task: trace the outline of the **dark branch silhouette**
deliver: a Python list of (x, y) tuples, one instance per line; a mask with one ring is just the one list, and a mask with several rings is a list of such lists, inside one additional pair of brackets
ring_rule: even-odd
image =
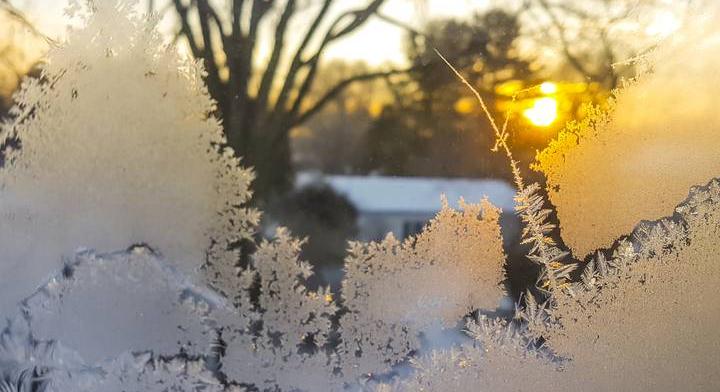
[[(324, 54), (332, 44), (355, 31), (378, 13), (385, 0), (368, 0), (363, 6), (346, 10), (330, 21), (330, 7), (340, 4), (333, 0), (322, 0), (295, 48), (291, 48), (287, 37), (293, 20), (298, 14), (298, 0), (232, 0), (227, 9), (222, 10), (208, 0), (173, 0), (174, 10), (178, 18), (179, 29), (178, 36), (185, 39), (193, 56), (204, 61), (207, 73), (206, 80), (210, 94), (218, 103), (217, 114), (223, 121), (228, 144), (244, 159), (245, 164), (253, 166), (258, 173), (255, 189), (261, 199), (288, 188), (291, 172), (289, 157), (289, 134), (291, 129), (306, 122), (336, 96), (353, 83), (409, 72), (411, 69), (396, 69), (370, 72), (351, 76), (322, 92), (319, 99), (310, 102), (310, 96), (316, 96), (315, 83)], [(259, 67), (256, 57), (258, 42), (269, 42), (271, 50), (267, 60)], [(268, 15), (278, 16), (273, 21)]]

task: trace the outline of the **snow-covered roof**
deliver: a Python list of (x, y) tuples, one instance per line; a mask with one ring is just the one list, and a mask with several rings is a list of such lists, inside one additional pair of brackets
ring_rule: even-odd
[(514, 206), (513, 201), (515, 190), (507, 181), (492, 179), (463, 179), (412, 177), (370, 176), (326, 175), (305, 172), (298, 174), (296, 185), (301, 187), (314, 183), (326, 183), (337, 192), (346, 196), (360, 212), (371, 213), (433, 213), (439, 210), (441, 206), (441, 195), (445, 194), (451, 206), (456, 207), (461, 196), (467, 202), (478, 202), (485, 196), (496, 206), (507, 212), (512, 211)]

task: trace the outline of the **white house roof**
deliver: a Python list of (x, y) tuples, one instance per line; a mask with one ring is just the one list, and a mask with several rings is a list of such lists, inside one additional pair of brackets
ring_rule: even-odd
[(339, 193), (347, 197), (360, 212), (375, 213), (405, 212), (410, 213), (433, 213), (439, 210), (441, 206), (441, 195), (445, 194), (451, 206), (458, 208), (458, 200), (462, 197), (467, 202), (476, 203), (486, 196), (494, 205), (507, 212), (513, 211), (515, 190), (507, 181), (493, 179), (462, 179), (411, 177), (323, 175), (315, 173), (298, 173), (296, 185), (300, 187), (315, 183), (325, 183)]

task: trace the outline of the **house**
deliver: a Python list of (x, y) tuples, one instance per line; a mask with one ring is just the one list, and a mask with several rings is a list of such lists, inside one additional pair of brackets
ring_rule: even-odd
[(346, 197), (356, 207), (358, 214), (357, 226), (358, 232), (357, 239), (366, 241), (382, 239), (389, 231), (399, 238), (405, 238), (421, 231), (425, 224), (441, 209), (441, 195), (445, 195), (451, 206), (458, 209), (458, 202), (461, 197), (467, 202), (477, 202), (486, 197), (496, 206), (503, 210), (501, 222), (505, 239), (516, 237), (519, 229), (519, 223), (513, 212), (515, 190), (507, 181), (495, 179), (461, 179), (414, 177), (368, 176), (328, 175), (304, 172), (297, 175), (296, 184), (299, 188), (317, 183), (326, 184), (336, 192)]

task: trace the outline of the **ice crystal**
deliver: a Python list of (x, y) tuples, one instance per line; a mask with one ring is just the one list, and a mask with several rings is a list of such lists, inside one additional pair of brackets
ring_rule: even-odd
[(478, 204), (460, 203), (462, 211), (456, 211), (448, 207), (446, 202), (439, 213), (419, 235), (400, 242), (390, 235), (380, 243), (352, 244), (346, 263), (347, 274), (342, 289), (344, 304), (349, 310), (341, 319), (345, 361), (350, 361), (360, 374), (387, 370), (376, 367), (381, 363), (394, 364), (419, 347), (418, 334), (434, 323), (452, 326), (474, 309), (495, 309), (503, 293), (500, 283), (503, 278), (504, 255), (498, 221), (500, 211), (485, 200)]
[(521, 238), (521, 243), (529, 246), (527, 253), (528, 259), (543, 268), (539, 281), (541, 289), (554, 290), (568, 280), (570, 274), (577, 268), (576, 264), (562, 263), (569, 253), (561, 249), (556, 245), (555, 241), (550, 235), (556, 226), (549, 221), (548, 217), (552, 211), (545, 207), (545, 198), (539, 193), (540, 187), (536, 182), (519, 190), (515, 196), (516, 210), (524, 225)]
[(481, 318), (478, 323), (472, 322), (468, 324), (468, 333), (474, 338), (474, 342), (466, 344), (446, 350), (434, 351), (422, 357), (411, 361), (416, 371), (410, 378), (396, 382), (391, 390), (440, 392), (449, 391), (524, 391), (528, 390), (555, 391), (560, 383), (560, 367), (550, 359), (548, 355), (534, 348), (532, 339), (521, 326), (508, 323), (502, 320)]
[(85, 366), (81, 359), (71, 350), (64, 347), (56, 341), (41, 341), (34, 338), (30, 332), (27, 320), (21, 317), (15, 317), (0, 334), (0, 390), (11, 392), (22, 392), (45, 391), (45, 388), (51, 387), (53, 379), (65, 379), (75, 376), (80, 376)]
[(720, 321), (713, 289), (720, 279), (720, 265), (715, 258), (719, 250), (720, 219), (719, 198), (710, 195), (718, 184), (714, 180), (705, 191), (696, 190), (691, 202), (680, 207), (684, 211), (681, 222), (663, 220), (653, 224), (653, 229), (635, 239), (636, 244), (626, 241), (619, 243), (612, 257), (608, 260), (601, 254), (585, 267), (583, 283), (572, 291), (573, 295), (557, 296), (551, 319), (559, 324), (550, 323), (545, 334), (548, 346), (561, 355), (571, 358), (566, 370), (568, 387), (599, 391), (620, 389), (637, 391), (678, 390), (711, 390), (720, 385), (718, 374), (720, 359), (720, 333), (716, 327)]
[(141, 354), (139, 355), (125, 355), (105, 366), (103, 374), (92, 377), (83, 377), (60, 379), (55, 382), (49, 392), (73, 391), (78, 392), (92, 392), (96, 391), (111, 392), (145, 392), (149, 391), (168, 392), (240, 392), (240, 388), (226, 387), (210, 372), (205, 367), (204, 362), (177, 358), (167, 360), (155, 357), (150, 354)]
[(252, 265), (243, 275), (247, 296), (255, 287), (258, 291), (257, 307), (240, 307), (239, 312), (250, 316), (262, 324), (253, 326), (243, 323), (239, 325), (231, 319), (226, 319), (223, 327), (223, 336), (227, 345), (223, 359), (224, 370), (231, 380), (264, 388), (278, 387), (284, 390), (300, 389), (309, 390), (331, 383), (332, 371), (330, 359), (324, 352), (332, 324), (331, 318), (335, 315), (337, 309), (329, 290), (325, 288), (317, 292), (306, 290), (305, 282), (313, 273), (308, 263), (299, 259), (301, 241), (293, 238), (283, 229), (278, 229), (275, 240), (263, 242), (253, 257)]
[[(720, 277), (716, 256), (720, 250), (720, 181), (691, 189), (690, 196), (671, 213), (690, 187), (715, 174), (713, 127), (701, 128), (693, 142), (678, 138), (681, 125), (648, 128), (649, 141), (638, 136), (643, 121), (657, 120), (653, 115), (630, 117), (643, 94), (650, 94), (656, 106), (692, 125), (712, 110), (704, 106), (687, 113), (674, 112), (660, 91), (659, 77), (670, 73), (673, 64), (664, 64), (619, 95), (615, 109), (568, 128), (538, 160), (549, 177), (551, 196), (558, 203), (563, 233), (578, 255), (609, 245), (611, 251), (599, 252), (574, 275), (577, 265), (564, 262), (569, 253), (551, 239), (550, 212), (537, 184), (525, 185), (508, 146), (508, 131), (495, 125), (498, 147), (508, 155), (518, 188), (517, 212), (525, 226), (522, 236), (530, 260), (544, 267), (539, 289), (548, 289), (538, 301), (528, 292), (511, 320), (490, 315), (501, 299), (504, 260), (498, 210), (486, 201), (452, 210), (447, 204), (419, 235), (400, 241), (391, 236), (378, 243), (350, 243), (340, 299), (326, 288), (307, 289), (313, 268), (299, 257), (303, 242), (280, 228), (272, 241), (249, 238), (258, 214), (245, 208), (251, 176), (226, 148), (202, 79), (202, 66), (181, 58), (162, 44), (153, 26), (131, 12), (130, 2), (105, 2), (79, 8), (86, 27), (71, 34), (69, 43), (53, 50), (42, 78), (26, 82), (18, 97), (13, 120), (0, 130), (7, 166), (0, 169), (1, 316), (11, 319), (0, 335), (0, 391), (128, 391), (235, 392), (246, 389), (294, 391), (368, 389), (422, 391), (476, 390), (485, 391), (628, 390), (639, 391), (716, 390), (720, 382), (720, 315), (714, 289)], [(424, 341), (432, 327), (453, 328), (464, 325), (468, 339), (447, 348), (427, 349)], [(256, 246), (241, 266), (234, 250), (242, 237)], [(692, 54), (718, 42), (690, 43), (687, 48), (669, 45), (678, 53)], [(642, 153), (672, 144), (672, 154), (646, 157)], [(668, 192), (669, 197), (639, 197), (637, 189)], [(670, 84), (685, 97), (690, 93), (673, 78)], [(632, 154), (629, 160), (607, 159), (624, 151)], [(402, 377), (399, 368), (408, 362), (414, 370)], [(595, 159), (601, 144), (608, 148), (602, 160)], [(705, 87), (691, 75), (692, 88)], [(659, 168), (659, 174), (647, 175), (648, 168)], [(678, 168), (693, 173), (680, 178)], [(687, 160), (687, 149), (699, 154)], [(587, 211), (581, 223), (575, 213)], [(594, 183), (596, 174), (608, 183)], [(695, 166), (709, 162), (708, 170)]]
[[(16, 97), (17, 103), (12, 112), (15, 118), (0, 128), (0, 146), (5, 146), (6, 166), (0, 169), (0, 247), (3, 251), (0, 275), (13, 277), (4, 281), (0, 305), (0, 315), (10, 314), (12, 306), (61, 265), (61, 255), (71, 255), (77, 247), (95, 248), (99, 251), (114, 251), (139, 243), (148, 244), (188, 273), (202, 265), (209, 248), (216, 261), (213, 266), (226, 265), (232, 257), (224, 253), (228, 245), (247, 234), (258, 216), (240, 206), (249, 199), (250, 172), (240, 168), (232, 153), (219, 147), (224, 141), (220, 124), (209, 113), (215, 108), (203, 85), (201, 64), (180, 57), (174, 49), (164, 46), (152, 22), (130, 12), (132, 2), (96, 2), (83, 28), (72, 32), (66, 43), (50, 51), (41, 78), (27, 80)], [(17, 139), (18, 143), (3, 143), (9, 139)], [(19, 144), (22, 148), (13, 150), (10, 146)]]
[(539, 186), (536, 182), (527, 186), (508, 142), (509, 135), (508, 128), (511, 112), (507, 113), (503, 125), (499, 126), (489, 109), (483, 97), (474, 86), (436, 49), (438, 55), (459, 79), (475, 96), (490, 124), (495, 134), (495, 143), (491, 150), (493, 152), (502, 152), (506, 157), (512, 173), (517, 192), (515, 199), (515, 209), (525, 226), (522, 233), (522, 243), (531, 245), (528, 258), (541, 267), (542, 272), (538, 282), (542, 289), (554, 290), (566, 280), (568, 276), (577, 266), (572, 263), (562, 263), (569, 253), (557, 247), (550, 234), (556, 226), (547, 220), (552, 210), (545, 208), (546, 201), (544, 196), (539, 193)]
[(31, 297), (24, 301), (23, 311), (29, 319), (30, 330), (36, 339), (60, 341), (74, 349), (89, 363), (112, 359), (127, 351), (143, 351), (150, 350), (159, 355), (173, 355), (182, 350), (190, 355), (207, 354), (216, 335), (205, 321), (216, 301), (211, 294), (193, 286), (157, 258), (142, 249), (126, 254), (97, 256), (89, 253), (79, 255), (64, 267), (62, 275), (54, 278)]
[[(226, 346), (222, 362), (223, 370), (231, 380), (264, 388), (288, 390), (342, 389), (344, 385), (355, 384), (365, 375), (384, 372), (405, 359), (420, 347), (420, 333), (435, 322), (453, 326), (473, 309), (495, 309), (503, 292), (499, 285), (503, 275), (502, 241), (498, 223), (499, 211), (488, 202), (476, 205), (461, 203), (463, 211), (455, 211), (445, 204), (440, 213), (419, 236), (402, 243), (390, 237), (381, 243), (353, 244), (346, 264), (347, 274), (343, 284), (342, 311), (338, 330), (332, 320), (339, 315), (337, 303), (327, 288), (321, 288), (318, 292), (306, 290), (305, 281), (313, 274), (310, 266), (299, 258), (301, 241), (294, 239), (284, 230), (278, 230), (275, 240), (263, 242), (253, 255), (250, 266), (241, 275), (246, 296), (256, 289), (258, 297), (251, 303), (239, 304), (239, 312), (252, 318), (238, 323), (231, 317), (219, 322)], [(426, 281), (429, 285), (420, 289), (410, 282)]]
[[(231, 151), (219, 147), (224, 143), (219, 122), (210, 115), (214, 108), (203, 84), (201, 64), (183, 59), (161, 42), (153, 24), (132, 13), (130, 2), (110, 1), (75, 7), (85, 26), (71, 33), (68, 42), (50, 52), (42, 78), (28, 81), (18, 95), (13, 120), (2, 128), (2, 140), (17, 139), (19, 143), (4, 144), (7, 165), (1, 169), (0, 242), (4, 255), (1, 273), (17, 279), (3, 281), (4, 316), (18, 314), (23, 331), (6, 330), (21, 352), (7, 346), (0, 353), (13, 359), (6, 369), (16, 369), (3, 380), (13, 384), (42, 382), (50, 390), (150, 390), (220, 390), (231, 385), (287, 390), (342, 389), (371, 373), (388, 371), (418, 350), (422, 332), (432, 325), (453, 327), (474, 309), (494, 309), (501, 299), (504, 260), (498, 210), (486, 201), (455, 211), (446, 205), (421, 235), (402, 243), (391, 238), (380, 244), (353, 244), (340, 302), (326, 287), (313, 292), (305, 287), (313, 269), (298, 257), (303, 243), (281, 228), (273, 240), (260, 242), (242, 267), (234, 250), (255, 226), (258, 214), (243, 207), (249, 196), (250, 172), (240, 168)], [(9, 304), (21, 302), (19, 312), (11, 311)], [(67, 347), (57, 359), (55, 347)], [(93, 249), (72, 255), (80, 247)], [(49, 359), (35, 353), (49, 351)]]
[(691, 186), (703, 184), (720, 173), (720, 148), (716, 103), (718, 56), (707, 54), (718, 52), (720, 34), (712, 25), (717, 16), (692, 24), (683, 32), (675, 34), (643, 60), (651, 65), (650, 70), (620, 90), (607, 113), (594, 107), (589, 117), (580, 123), (570, 124), (547, 149), (538, 155), (538, 167), (547, 176), (550, 199), (557, 208), (563, 238), (577, 257), (583, 257), (599, 248), (610, 246), (616, 238), (630, 233), (640, 221), (657, 219), (671, 214), (674, 207), (682, 201)]
[(611, 256), (599, 253), (585, 265), (580, 278), (574, 283), (554, 292), (547, 302), (537, 303), (531, 295), (525, 296), (524, 307), (511, 322), (483, 317), (467, 326), (468, 333), (475, 338), (475, 344), (437, 351), (413, 360), (416, 371), (411, 377), (383, 387), (387, 390), (412, 390), (435, 391), (465, 390), (512, 391), (530, 390), (543, 391), (571, 390), (594, 391), (625, 390), (640, 391), (715, 390), (720, 383), (720, 341), (718, 305), (713, 291), (720, 276), (720, 267), (715, 256), (720, 251), (717, 239), (720, 234), (720, 182), (714, 180), (706, 186), (694, 188), (688, 200), (677, 208), (679, 215), (647, 224), (632, 236), (616, 242)]

